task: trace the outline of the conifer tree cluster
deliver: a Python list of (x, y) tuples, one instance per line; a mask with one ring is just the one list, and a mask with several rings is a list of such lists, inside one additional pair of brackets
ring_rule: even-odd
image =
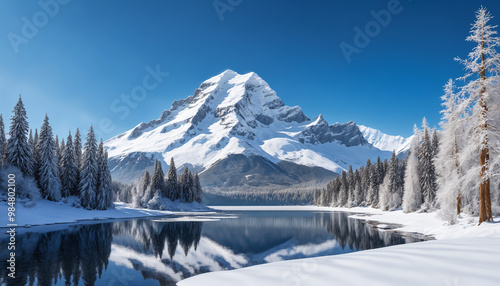
[(369, 159), (365, 166), (355, 171), (349, 166), (348, 172), (344, 171), (326, 186), (315, 198), (315, 203), (324, 206), (342, 207), (369, 206), (383, 210), (394, 210), (400, 207), (406, 212), (435, 210), (436, 204), (436, 192), (437, 180), (434, 163), (435, 158), (439, 144), (439, 137), (436, 130), (430, 130), (424, 117), (423, 124), (422, 139), (420, 139), (420, 131), (415, 127), (411, 150), (407, 153), (407, 160), (397, 158), (396, 153), (392, 153), (392, 159), (381, 161), (380, 156), (374, 164)]
[(327, 185), (324, 189), (319, 192), (315, 199), (316, 204), (324, 206), (343, 207), (370, 206), (383, 209), (394, 209), (399, 206), (403, 192), (405, 161), (397, 158), (394, 152), (390, 161), (385, 160), (383, 161), (379, 158), (373, 163), (368, 159), (366, 165), (354, 171), (351, 165), (347, 172), (344, 171)]
[(25, 184), (30, 186), (30, 190), (23, 190), (35, 197), (38, 192), (46, 200), (57, 201), (69, 196), (77, 196), (79, 204), (88, 209), (107, 209), (113, 206), (113, 196), (110, 171), (108, 167), (108, 155), (102, 143), (98, 146), (91, 126), (86, 141), (83, 154), (79, 130), (77, 130), (74, 140), (70, 132), (66, 140), (59, 141), (58, 136), (54, 136), (48, 117), (46, 114), (39, 133), (37, 128), (34, 133), (29, 128), (26, 111), (21, 96), (20, 96), (12, 115), (8, 141), (5, 135), (3, 118), (0, 114), (0, 167), (18, 170), (26, 180), (33, 180), (34, 184)]
[(165, 176), (160, 161), (155, 160), (152, 176), (147, 170), (142, 178), (135, 187), (134, 203), (136, 207), (155, 208), (159, 208), (159, 201), (163, 198), (173, 201), (177, 200), (188, 203), (195, 202), (201, 203), (202, 195), (202, 190), (199, 178), (198, 173), (193, 174), (186, 165), (182, 174), (178, 176), (174, 160), (171, 158), (169, 169)]

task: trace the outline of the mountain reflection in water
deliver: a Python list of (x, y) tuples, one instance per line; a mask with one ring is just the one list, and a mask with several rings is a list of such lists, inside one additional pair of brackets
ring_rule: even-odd
[[(57, 231), (43, 231), (33, 227), (32, 232), (18, 234), (16, 242), (16, 279), (8, 278), (7, 261), (10, 253), (5, 246), (0, 249), (0, 281), (2, 285), (172, 285), (181, 280), (201, 273), (239, 268), (264, 263), (293, 259), (338, 254), (399, 244), (421, 241), (417, 238), (399, 236), (391, 232), (377, 230), (362, 221), (349, 219), (347, 213), (313, 212), (254, 211), (256, 212), (230, 212), (239, 218), (223, 218), (217, 221), (192, 221), (162, 222), (161, 220), (141, 219), (71, 226)], [(7, 245), (8, 235), (2, 234), (1, 245)]]

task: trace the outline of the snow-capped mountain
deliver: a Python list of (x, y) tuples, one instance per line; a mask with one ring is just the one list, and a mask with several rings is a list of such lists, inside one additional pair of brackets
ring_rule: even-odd
[(362, 133), (365, 139), (371, 144), (375, 147), (381, 150), (393, 152), (394, 150), (397, 154), (406, 153), (410, 149), (413, 136), (406, 138), (399, 136), (387, 135), (378, 130), (368, 127), (362, 125), (358, 125), (359, 129)]
[(202, 174), (202, 183), (209, 186), (228, 187), (232, 186), (293, 185), (301, 182), (330, 180), (337, 173), (351, 165), (356, 168), (365, 164), (367, 159), (376, 159), (378, 155), (385, 158), (390, 156), (390, 152), (375, 148), (365, 138), (357, 125), (353, 122), (329, 124), (321, 115), (312, 120), (307, 117), (298, 106), (292, 107), (285, 105), (265, 81), (253, 72), (241, 75), (230, 69), (203, 82), (193, 95), (185, 99), (173, 102), (172, 107), (161, 114), (160, 118), (138, 126), (105, 142), (105, 146), (109, 149), (110, 165), (115, 180), (130, 181), (142, 176), (145, 169), (152, 167), (155, 158), (161, 160), (165, 168), (172, 156), (178, 168), (186, 165)]

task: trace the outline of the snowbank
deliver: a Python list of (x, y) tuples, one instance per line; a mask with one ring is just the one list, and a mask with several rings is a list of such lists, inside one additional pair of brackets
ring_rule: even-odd
[[(170, 205), (167, 211), (143, 209), (136, 209), (131, 207), (131, 205), (123, 203), (114, 203), (115, 209), (103, 210), (87, 210), (83, 208), (78, 208), (71, 206), (75, 198), (71, 197), (65, 202), (54, 202), (46, 200), (39, 200), (35, 206), (31, 207), (27, 207), (21, 204), (16, 204), (16, 209), (15, 213), (16, 223), (18, 227), (29, 225), (40, 225), (64, 223), (75, 223), (79, 221), (90, 220), (115, 219), (133, 218), (155, 216), (160, 216), (176, 214), (178, 212), (188, 212), (211, 211), (211, 209), (203, 205), (196, 203), (186, 204), (188, 203), (178, 203)], [(7, 202), (0, 202), (0, 213), (5, 214), (1, 220), (0, 228), (8, 226), (7, 216), (8, 208)]]
[(252, 267), (229, 271), (214, 272), (196, 276), (179, 282), (178, 286), (209, 285), (257, 285), (261, 286), (272, 285), (379, 285), (500, 285), (500, 259), (500, 218), (495, 218), (495, 223), (487, 223), (477, 226), (477, 218), (467, 217), (461, 218), (457, 224), (450, 225), (438, 218), (436, 213), (405, 214), (401, 211), (385, 212), (370, 208), (324, 208), (311, 206), (299, 207), (213, 207), (225, 210), (271, 210), (280, 211), (315, 210), (342, 211), (353, 212), (353, 218), (370, 220), (381, 229), (387, 228), (387, 224), (403, 224), (397, 231), (414, 232), (433, 236), (439, 240), (394, 246), (339, 255), (294, 260), (260, 265)]
[(237, 285), (241, 286), (250, 285), (269, 286), (290, 285), (344, 285), (439, 285), (449, 286), (470, 285), (499, 285), (500, 277), (500, 259), (500, 248), (499, 237), (483, 237), (481, 238), (472, 238), (430, 241), (369, 250), (340, 255), (286, 261), (261, 265), (229, 271), (214, 272), (200, 275), (178, 282), (178, 286), (204, 285), (208, 286)]

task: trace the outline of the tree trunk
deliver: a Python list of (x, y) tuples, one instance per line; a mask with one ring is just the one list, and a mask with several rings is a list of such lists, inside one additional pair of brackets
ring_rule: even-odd
[[(460, 177), (460, 166), (458, 158), (458, 145), (456, 137), (455, 138), (455, 142), (454, 146), (453, 155), (455, 159), (455, 165), (458, 177)], [(457, 198), (457, 214), (458, 216), (461, 212), (461, 192), (459, 191)], [(460, 190), (460, 187), (459, 188)]]
[[(479, 201), (479, 225), (485, 221), (492, 221), (491, 203), (490, 186), (490, 180), (488, 172), (489, 155), (488, 138), (487, 134), (488, 130), (488, 124), (487, 120), (488, 108), (485, 97), (486, 87), (484, 82), (486, 79), (486, 69), (485, 54), (482, 52), (482, 64), (480, 70), (480, 74), (482, 85), (479, 97), (479, 102), (481, 110), (480, 113), (480, 127), (479, 125), (480, 132), (485, 132), (486, 134), (483, 138), (481, 143), (480, 158), (480, 163), (481, 167), (480, 176)], [(482, 44), (482, 49), (484, 52), (485, 46), (485, 42), (483, 39)]]
[(481, 166), (480, 181), (480, 185), (479, 208), (479, 224), (485, 221), (492, 221), (491, 201), (490, 186), (490, 177), (485, 178), (483, 177), (488, 176), (487, 172), (489, 157), (489, 148), (483, 148), (480, 153), (480, 162)]

